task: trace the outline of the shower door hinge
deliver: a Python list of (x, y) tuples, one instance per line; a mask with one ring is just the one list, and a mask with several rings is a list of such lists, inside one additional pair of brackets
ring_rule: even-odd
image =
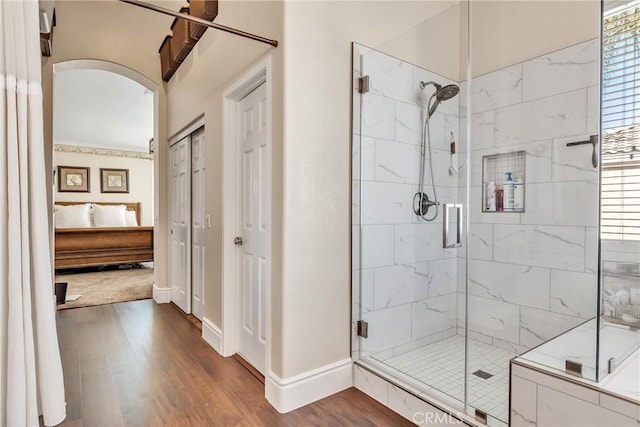
[(366, 338), (368, 337), (368, 324), (366, 321), (360, 320), (358, 321), (357, 322), (357, 335), (361, 337)]
[(566, 358), (565, 363), (565, 371), (569, 374), (574, 375), (580, 377), (582, 377), (582, 364), (578, 362), (572, 361)]
[(475, 409), (475, 419), (482, 424), (487, 424), (488, 416), (489, 415), (485, 412), (478, 409)]
[(369, 77), (370, 76), (366, 75), (358, 79), (358, 90), (360, 94), (368, 93), (369, 89)]

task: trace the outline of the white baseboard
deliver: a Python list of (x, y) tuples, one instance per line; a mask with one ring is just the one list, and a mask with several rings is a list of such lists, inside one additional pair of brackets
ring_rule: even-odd
[(203, 317), (202, 326), (202, 337), (214, 350), (220, 354), (222, 354), (222, 332), (215, 324), (205, 317)]
[(282, 379), (270, 372), (266, 379), (266, 399), (281, 413), (286, 413), (346, 389), (352, 386), (352, 361), (350, 357), (287, 379)]
[(161, 288), (157, 287), (154, 283), (153, 288), (153, 293), (152, 291), (153, 299), (154, 301), (159, 304), (166, 303), (170, 303), (171, 301), (171, 288)]

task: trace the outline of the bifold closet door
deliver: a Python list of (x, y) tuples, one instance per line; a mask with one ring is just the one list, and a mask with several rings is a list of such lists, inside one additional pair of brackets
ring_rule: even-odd
[(204, 128), (202, 128), (191, 135), (191, 255), (191, 306), (192, 312), (198, 319), (202, 320), (204, 309), (204, 277), (205, 255), (205, 232), (206, 228), (205, 219), (205, 141)]
[(191, 313), (191, 301), (188, 295), (188, 287), (191, 269), (189, 251), (190, 244), (191, 206), (191, 176), (190, 171), (191, 157), (190, 153), (191, 143), (191, 137), (186, 137), (170, 147), (171, 191), (170, 189), (171, 203), (170, 260), (171, 300), (186, 313)]

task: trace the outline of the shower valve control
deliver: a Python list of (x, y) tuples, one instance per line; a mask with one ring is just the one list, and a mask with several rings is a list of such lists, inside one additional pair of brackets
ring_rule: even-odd
[(238, 246), (242, 246), (243, 244), (243, 238), (241, 237), (235, 237), (234, 242), (235, 245)]

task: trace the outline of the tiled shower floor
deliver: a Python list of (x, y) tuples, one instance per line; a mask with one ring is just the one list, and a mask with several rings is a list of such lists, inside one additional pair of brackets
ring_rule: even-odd
[[(465, 358), (464, 337), (456, 335), (436, 343), (430, 344), (397, 356), (379, 361), (407, 375), (460, 401), (464, 400), (464, 364)], [(515, 353), (473, 340), (469, 340), (469, 374), (481, 370), (494, 376), (487, 379), (483, 379), (475, 375), (470, 375), (469, 386), (469, 404), (474, 408), (479, 409), (500, 420), (506, 422), (508, 418), (509, 368), (509, 360), (517, 355)]]

